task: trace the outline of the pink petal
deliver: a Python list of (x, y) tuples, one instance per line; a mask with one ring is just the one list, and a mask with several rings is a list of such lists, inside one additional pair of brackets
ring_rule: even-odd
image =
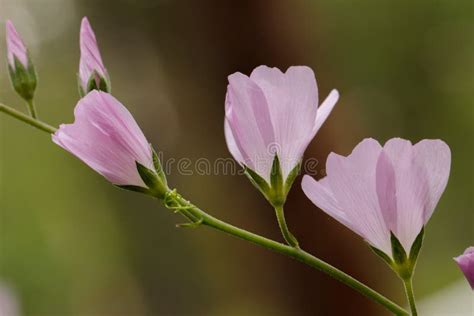
[(414, 152), (412, 144), (408, 141), (399, 138), (395, 138), (388, 141), (385, 145), (383, 151), (391, 162), (395, 171), (395, 176), (396, 188), (394, 193), (396, 197), (397, 213), (396, 226), (390, 228), (400, 241), (408, 253), (414, 241), (424, 225), (423, 217), (429, 200), (428, 193), (428, 189), (427, 176), (425, 170), (414, 160)]
[(119, 185), (130, 185), (145, 186), (138, 173), (135, 165), (136, 161), (150, 169), (154, 170), (151, 149), (145, 137), (130, 113), (121, 103), (109, 94), (103, 92), (93, 91), (78, 102), (74, 112), (76, 121), (72, 124), (61, 125), (58, 131), (53, 135), (53, 141), (79, 158), (92, 168), (113, 183)]
[(332, 217), (350, 229), (359, 234), (358, 228), (351, 223), (347, 217), (344, 211), (338, 203), (331, 191), (327, 178), (323, 178), (318, 181), (307, 175), (304, 175), (302, 182), (302, 188), (307, 197), (319, 208)]
[(239, 73), (229, 76), (229, 84), (226, 99), (226, 114), (225, 131), (229, 149), (237, 160), (253, 169), (262, 177), (269, 181), (271, 166), (276, 153), (279, 157), (283, 175), (286, 180), (288, 175), (301, 160), (308, 145), (316, 133), (315, 124), (321, 124), (326, 119), (337, 100), (337, 91), (332, 92), (321, 111), (321, 119), (317, 121), (318, 94), (316, 82), (313, 71), (309, 68), (304, 66), (291, 67), (283, 74), (279, 69), (260, 66), (253, 71), (250, 78)]
[(241, 164), (243, 164), (245, 160), (240, 152), (236, 142), (232, 131), (229, 125), (229, 123), (227, 119), (225, 119), (224, 126), (225, 137), (228, 148), (234, 159)]
[(425, 224), (430, 218), (440, 198), (446, 187), (450, 172), (451, 158), (451, 154), (449, 146), (441, 140), (423, 140), (414, 145), (414, 158), (417, 164), (423, 168), (428, 183), (429, 197), (425, 210), (423, 220)]
[(339, 93), (337, 90), (333, 89), (328, 96), (323, 102), (318, 109), (315, 122), (313, 129), (313, 137), (314, 137), (328, 117), (332, 111), (336, 104), (339, 98)]
[(396, 178), (394, 169), (392, 163), (386, 153), (382, 150), (377, 162), (376, 171), (376, 190), (381, 211), (388, 229), (393, 232), (396, 230), (397, 224), (397, 210), (396, 187)]
[(98, 74), (106, 79), (108, 78), (108, 74), (103, 64), (99, 49), (97, 43), (95, 35), (87, 18), (88, 17), (84, 17), (81, 22), (80, 39), (80, 49), (81, 53), (79, 71), (79, 75), (82, 84), (82, 88), (85, 90), (87, 89), (87, 85), (90, 79), (95, 70)]
[(19, 316), (20, 314), (20, 308), (17, 296), (9, 288), (1, 284), (0, 285), (0, 315), (3, 316)]
[(6, 20), (6, 28), (7, 50), (7, 56), (9, 65), (14, 69), (15, 67), (14, 57), (16, 57), (22, 65), (26, 68), (28, 68), (28, 54), (27, 49), (23, 42), (23, 41), (10, 20)]
[(340, 156), (332, 153), (329, 156), (326, 164), (329, 183), (334, 196), (345, 213), (352, 226), (357, 228), (357, 232), (367, 240), (373, 246), (391, 256), (390, 233), (379, 205), (376, 187), (376, 166), (382, 149), (379, 143), (372, 139), (366, 139), (359, 143), (355, 148), (351, 154), (347, 157)]
[(237, 147), (244, 164), (269, 181), (272, 162), (275, 154), (269, 150), (275, 140), (272, 124), (266, 99), (261, 89), (248, 77), (240, 73), (236, 73), (229, 76), (229, 83), (226, 101), (226, 120), (232, 133), (234, 142), (228, 143), (229, 148), (235, 155), (236, 151), (233, 144)]
[(316, 117), (318, 102), (318, 92), (315, 77), (313, 72), (309, 67), (303, 66), (298, 66), (290, 67), (284, 74), (278, 68), (270, 68), (266, 66), (260, 66), (253, 71), (250, 77), (262, 90), (267, 101), (275, 133), (275, 143), (281, 152), (279, 156), (282, 167), (284, 179), (301, 159), (306, 148), (313, 137), (311, 133)]
[(455, 258), (454, 259), (464, 274), (470, 285), (473, 290), (474, 290), (474, 247), (468, 247), (463, 254)]

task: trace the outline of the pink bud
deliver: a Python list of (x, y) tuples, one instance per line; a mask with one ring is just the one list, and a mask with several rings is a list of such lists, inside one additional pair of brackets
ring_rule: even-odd
[(130, 185), (146, 187), (137, 170), (136, 161), (149, 169), (154, 170), (152, 150), (143, 133), (130, 113), (119, 101), (109, 94), (94, 90), (79, 101), (74, 111), (75, 119), (74, 124), (62, 124), (52, 138), (54, 142), (73, 154), (112, 183), (118, 185)]
[(80, 48), (81, 54), (80, 59), (79, 74), (80, 86), (83, 90), (84, 96), (88, 91), (88, 85), (91, 79), (95, 80), (96, 87), (100, 87), (100, 83), (101, 79), (104, 80), (107, 86), (106, 92), (110, 92), (110, 85), (107, 71), (103, 64), (99, 49), (97, 43), (95, 35), (86, 16), (82, 20), (80, 34)]
[(7, 51), (7, 56), (9, 65), (15, 70), (15, 56), (22, 65), (25, 69), (28, 68), (28, 54), (27, 49), (22, 40), (20, 36), (16, 30), (13, 24), (10, 20), (6, 20), (6, 29)]
[(392, 231), (408, 254), (416, 238), (431, 216), (447, 184), (450, 171), (451, 153), (447, 144), (440, 140), (423, 140), (413, 146), (409, 141), (397, 138), (388, 141), (383, 148), (375, 139), (365, 139), (355, 147), (350, 155), (346, 157), (332, 153), (328, 157), (326, 165), (327, 176), (317, 181), (308, 176), (304, 177), (302, 183), (303, 190), (310, 200), (325, 212), (361, 236), (373, 246), (391, 257), (392, 253), (390, 235)]
[(259, 66), (248, 76), (241, 73), (234, 73), (228, 77), (229, 82), (226, 99), (225, 130), (226, 139), (229, 150), (235, 159), (243, 165), (251, 169), (267, 181), (270, 181), (271, 167), (276, 154), (278, 155), (284, 181), (302, 159), (305, 150), (337, 102), (340, 94), (334, 89), (318, 109), (318, 91), (314, 73), (308, 66), (297, 66), (291, 67), (284, 73), (278, 69), (265, 66)]
[(453, 259), (457, 262), (457, 263), (464, 274), (470, 285), (473, 290), (474, 290), (474, 247), (468, 247), (463, 254)]

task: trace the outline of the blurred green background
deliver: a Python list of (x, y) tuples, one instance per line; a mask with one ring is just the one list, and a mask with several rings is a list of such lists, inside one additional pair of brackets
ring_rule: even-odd
[[(415, 289), (421, 301), (463, 278), (452, 259), (473, 243), (473, 147), (474, 50), (473, 1), (304, 1), (40, 0), (0, 0), (1, 40), (0, 57), (6, 60), (3, 22), (10, 17), (28, 44), (40, 78), (36, 101), (41, 118), (55, 125), (73, 120), (72, 110), (78, 99), (76, 81), (79, 57), (78, 36), (81, 17), (88, 16), (95, 30), (105, 64), (112, 78), (113, 94), (128, 106), (150, 141), (168, 158), (215, 159), (229, 156), (223, 134), (224, 98), (228, 75), (238, 70), (246, 74), (262, 63), (284, 69), (291, 65), (308, 65), (315, 70), (322, 99), (334, 87), (342, 94), (335, 110), (305, 154), (320, 160), (321, 174), (329, 151), (346, 154), (364, 137), (373, 137), (382, 142), (397, 135), (415, 141), (425, 138), (441, 138), (451, 146), (453, 163), (449, 184), (426, 230), (425, 244), (415, 276)], [(292, 260), (206, 228), (191, 230), (174, 227), (182, 220), (147, 197), (117, 189), (51, 141), (49, 136), (0, 114), (0, 282), (15, 293), (22, 315), (110, 316), (181, 315), (387, 315), (382, 308), (329, 277)], [(405, 303), (400, 283), (382, 261), (375, 257), (361, 239), (312, 205), (296, 184), (286, 206), (289, 225), (306, 249), (386, 294), (401, 304)], [(272, 209), (243, 176), (217, 175), (181, 175), (173, 171), (168, 179), (181, 193), (219, 218), (276, 239), (281, 240)], [(0, 64), (0, 101), (22, 110), (26, 109), (20, 100), (11, 90), (5, 61)], [(466, 283), (461, 290), (471, 293)]]

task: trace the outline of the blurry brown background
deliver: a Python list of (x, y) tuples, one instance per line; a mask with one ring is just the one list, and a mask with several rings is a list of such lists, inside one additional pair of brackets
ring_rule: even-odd
[[(28, 45), (40, 77), (37, 102), (41, 118), (55, 125), (73, 120), (72, 111), (78, 98), (75, 78), (79, 59), (78, 36), (81, 17), (88, 16), (97, 36), (104, 62), (112, 78), (113, 94), (128, 106), (150, 141), (166, 158), (215, 159), (229, 156), (223, 134), (224, 98), (228, 75), (237, 71), (249, 74), (254, 67), (264, 64), (285, 70), (289, 65), (308, 65), (316, 72), (321, 100), (334, 87), (342, 93), (338, 105), (305, 154), (320, 160), (321, 174), (329, 151), (347, 154), (362, 138), (373, 137), (382, 142), (397, 135), (416, 142), (423, 138), (441, 138), (449, 144), (454, 155), (450, 183), (426, 231), (425, 244), (415, 276), (415, 288), (420, 301), (463, 278), (451, 259), (473, 243), (473, 54), (473, 1), (309, 1), (35, 0), (0, 0), (0, 20), (12, 19)], [(147, 197), (117, 189), (50, 141), (50, 137), (0, 114), (0, 282), (14, 293), (23, 315), (132, 316), (159, 315), (387, 315), (384, 310), (361, 295), (321, 273), (292, 260), (206, 228), (191, 230), (174, 228), (180, 219)], [(360, 238), (321, 212), (304, 197), (297, 180), (286, 207), (289, 225), (303, 247), (404, 305), (402, 286), (386, 265), (372, 254)], [(219, 218), (276, 239), (281, 240), (272, 209), (243, 176), (215, 175), (181, 175), (173, 171), (168, 181), (198, 205)], [(11, 91), (5, 61), (0, 66), (0, 101), (24, 110), (21, 100)], [(3, 34), (0, 57), (7, 60)]]

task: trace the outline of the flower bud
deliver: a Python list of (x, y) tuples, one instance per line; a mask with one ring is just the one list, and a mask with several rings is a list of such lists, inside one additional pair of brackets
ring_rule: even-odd
[(81, 53), (80, 60), (78, 79), (79, 92), (81, 97), (86, 95), (93, 90), (98, 90), (111, 93), (111, 86), (109, 77), (106, 69), (103, 64), (99, 49), (97, 43), (95, 35), (87, 18), (84, 17), (81, 24), (80, 37), (80, 49)]
[(468, 247), (463, 254), (455, 258), (454, 259), (465, 276), (471, 287), (474, 291), (474, 247)]
[(163, 199), (168, 189), (166, 179), (158, 158), (131, 114), (119, 101), (109, 94), (101, 91), (92, 91), (79, 101), (74, 111), (75, 119), (74, 124), (62, 124), (52, 138), (54, 142), (80, 159), (90, 167), (114, 184), (122, 188), (147, 194)]
[(35, 70), (27, 49), (11, 21), (7, 19), (6, 26), (7, 54), (9, 73), (13, 87), (18, 94), (24, 99), (30, 103), (33, 98), (37, 83), (37, 78)]

